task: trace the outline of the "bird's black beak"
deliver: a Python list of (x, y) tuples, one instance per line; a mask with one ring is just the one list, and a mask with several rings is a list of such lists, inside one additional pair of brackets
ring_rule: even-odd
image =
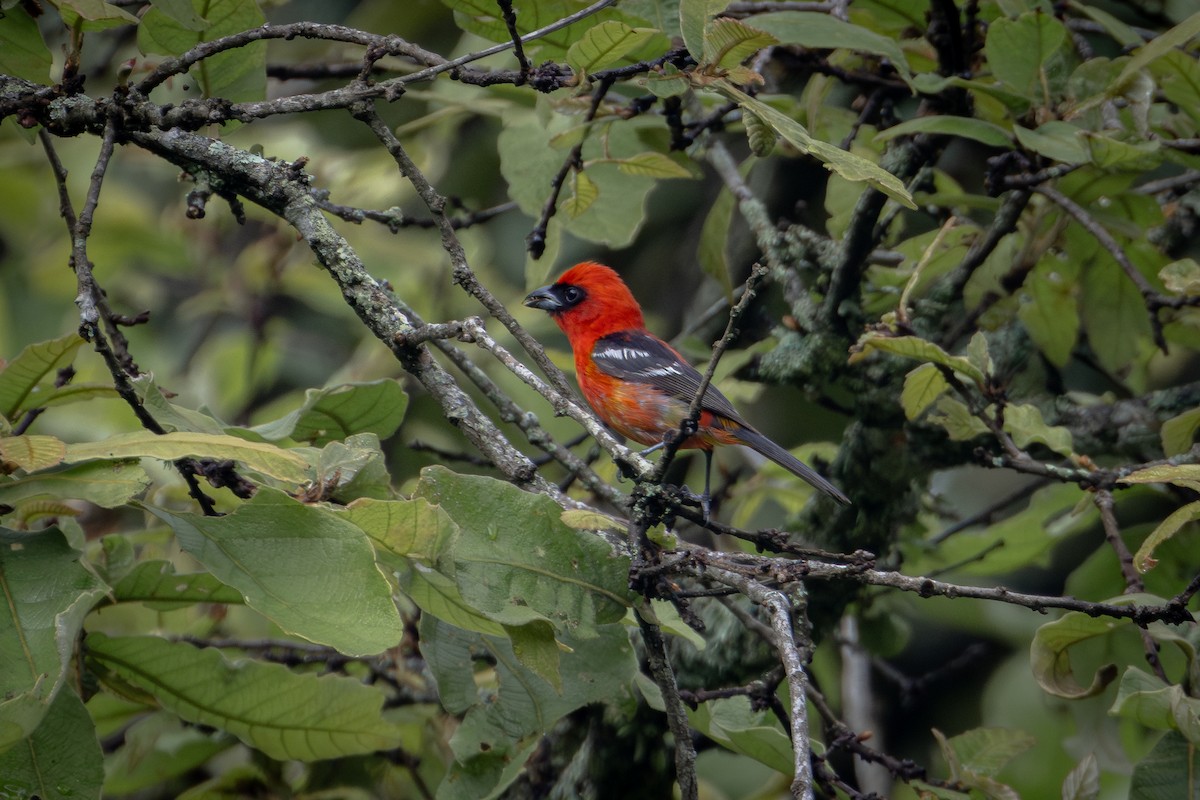
[(548, 312), (552, 312), (563, 309), (565, 304), (553, 285), (549, 285), (537, 289), (529, 294), (523, 301), (524, 306), (540, 309)]

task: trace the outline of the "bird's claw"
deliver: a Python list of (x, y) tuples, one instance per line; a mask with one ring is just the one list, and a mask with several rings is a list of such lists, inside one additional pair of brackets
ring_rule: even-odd
[(707, 491), (701, 494), (696, 494), (685, 485), (680, 487), (680, 492), (684, 501), (689, 504), (694, 505), (699, 505), (703, 516), (703, 521), (706, 525), (711, 519), (711, 494)]

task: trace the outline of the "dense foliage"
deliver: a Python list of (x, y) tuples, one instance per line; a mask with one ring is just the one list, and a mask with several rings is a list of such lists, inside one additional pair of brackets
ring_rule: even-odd
[[(0, 18), (0, 779), (4, 798), (169, 797), (778, 797), (1200, 798), (1200, 638), (1196, 626), (1200, 400), (1200, 16), (1186, 0), (832, 0), (808, 3), (701, 0), (452, 0), (399, 3), (215, 0), (2, 0)], [(854, 501), (844, 509), (753, 453), (720, 452), (712, 520), (696, 507), (703, 460), (670, 445), (648, 461), (612, 438), (575, 396), (564, 340), (545, 316), (519, 306), (525, 292), (584, 257), (613, 263), (645, 303), (653, 328), (694, 359), (758, 426), (830, 476)]]

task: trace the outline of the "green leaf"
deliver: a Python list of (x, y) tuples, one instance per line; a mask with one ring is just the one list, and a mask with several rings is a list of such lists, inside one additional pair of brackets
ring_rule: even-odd
[[(704, 274), (716, 280), (727, 300), (732, 301), (733, 291), (732, 279), (726, 251), (736, 200), (727, 187), (722, 187), (709, 209), (701, 230), (697, 251), (697, 259)], [(746, 165), (742, 165), (744, 173)]]
[[(123, 745), (106, 759), (108, 768), (104, 787), (106, 795), (121, 796), (158, 787), (201, 767), (215, 755), (234, 746), (236, 741), (233, 737), (216, 730), (201, 730), (192, 725), (185, 726), (176, 716), (164, 711), (155, 711), (123, 726)], [(88, 707), (95, 715), (97, 698), (114, 697), (102, 692), (89, 701)]]
[(1125, 65), (1113, 86), (1113, 91), (1118, 93), (1135, 74), (1163, 56), (1186, 44), (1200, 33), (1200, 10), (1167, 31), (1155, 37), (1140, 48)]
[(311, 477), (311, 469), (307, 461), (298, 454), (264, 442), (252, 442), (233, 436), (186, 432), (176, 432), (157, 435), (146, 430), (113, 436), (100, 442), (69, 444), (64, 461), (69, 464), (102, 459), (107, 460), (127, 459), (144, 457), (172, 461), (182, 458), (194, 458), (237, 461), (249, 468), (286, 483), (297, 485), (304, 483)]
[(539, 749), (540, 738), (533, 737), (520, 743), (514, 752), (503, 755), (487, 753), (478, 755), (465, 762), (452, 761), (437, 794), (438, 800), (500, 800), (504, 795), (506, 789), (521, 776), (530, 757)]
[(79, 696), (69, 689), (62, 689), (54, 698), (45, 717), (32, 735), (0, 755), (0, 772), (6, 797), (48, 800), (77, 800), (81, 798), (99, 798), (104, 780), (103, 757), (92, 720)]
[(1200, 749), (1177, 732), (1169, 732), (1159, 740), (1149, 754), (1134, 766), (1128, 798), (1132, 800), (1175, 800), (1180, 797), (1186, 800), (1200, 800), (1200, 785), (1196, 777), (1200, 772)]
[(998, 18), (988, 26), (985, 47), (988, 63), (996, 79), (1018, 94), (1035, 98), (1042, 98), (1044, 104), (1054, 99), (1046, 96), (1045, 88), (1049, 81), (1048, 71), (1052, 69), (1051, 63), (1067, 40), (1068, 36), (1065, 26), (1051, 15), (1037, 11), (1022, 14), (1018, 19)]
[(908, 420), (914, 420), (951, 388), (941, 371), (933, 364), (927, 363), (919, 366), (906, 374), (901, 396), (901, 405)]
[[(614, 162), (647, 151), (647, 139), (667, 133), (660, 119), (639, 118), (616, 125), (597, 122), (589, 130), (602, 130), (604, 135), (588, 135), (584, 142), (583, 159), (587, 165), (586, 179), (581, 180), (577, 172), (575, 189), (578, 200), (572, 202), (563, 222), (566, 231), (580, 238), (620, 248), (630, 243), (646, 219), (645, 205), (650, 191), (657, 183), (657, 179), (622, 172)], [(498, 139), (502, 174), (509, 184), (509, 193), (524, 212), (535, 218), (539, 217), (546, 201), (548, 189), (562, 165), (563, 154), (546, 145), (554, 136), (575, 125), (575, 118), (557, 114), (544, 119), (535, 113), (514, 111), (504, 117), (505, 126)]]
[(168, 432), (191, 432), (218, 435), (226, 433), (229, 426), (223, 423), (211, 414), (186, 408), (182, 406), (170, 403), (151, 375), (142, 375), (130, 381), (143, 406), (161, 427)]
[(138, 18), (118, 7), (103, 0), (59, 0), (55, 4), (58, 8), (65, 25), (73, 28), (78, 24), (83, 31), (95, 31), (113, 27), (138, 23)]
[(747, 18), (743, 21), (753, 28), (769, 33), (778, 39), (780, 43), (816, 49), (846, 49), (869, 53), (886, 58), (906, 82), (911, 82), (912, 76), (907, 59), (897, 40), (824, 13), (796, 11), (783, 11), (755, 15)]
[[(1059, 619), (1039, 627), (1031, 643), (1031, 665), (1035, 679), (1044, 691), (1056, 696), (1071, 699), (1081, 699), (1099, 694), (1117, 677), (1117, 666), (1110, 664), (1099, 669), (1088, 687), (1082, 686), (1076, 679), (1070, 663), (1069, 649), (1076, 644), (1096, 637), (1107, 636), (1128, 624), (1127, 620), (1091, 617), (1081, 612), (1069, 612)], [(1124, 595), (1119, 602), (1134, 602), (1134, 595)]]
[(976, 729), (948, 739), (935, 727), (932, 732), (948, 764), (952, 781), (961, 787), (982, 792), (983, 796), (997, 800), (1019, 800), (1019, 795), (1010, 787), (994, 779), (990, 773), (976, 770), (970, 760), (982, 754), (984, 766), (990, 766), (994, 759), (1008, 760), (1036, 743), (1035, 738), (1025, 732), (1000, 729)]
[(245, 600), (240, 592), (224, 584), (210, 573), (178, 573), (169, 561), (156, 560), (140, 562), (113, 586), (112, 594), (118, 602), (145, 602), (157, 610), (169, 610), (191, 604), (205, 603), (242, 604)]
[(730, 0), (681, 0), (679, 7), (680, 27), (685, 46), (697, 63), (703, 63), (705, 54), (705, 35), (714, 15), (724, 10)]
[(873, 139), (877, 143), (889, 141), (900, 136), (924, 133), (949, 135), (976, 141), (992, 147), (1009, 148), (1013, 145), (1012, 135), (998, 125), (976, 118), (949, 116), (927, 116), (905, 121), (878, 133)]
[(1171, 262), (1159, 271), (1159, 277), (1168, 291), (1179, 294), (1188, 295), (1200, 294), (1200, 263), (1190, 257)]
[[(142, 16), (138, 31), (138, 46), (141, 53), (178, 56), (198, 45), (260, 26), (266, 22), (265, 17), (254, 0), (191, 0), (195, 15), (211, 22), (198, 30), (193, 20), (176, 13), (168, 14), (158, 3)], [(199, 88), (203, 98), (221, 98), (233, 102), (262, 100), (266, 94), (266, 41), (256, 41), (236, 49), (219, 53), (203, 60), (191, 68), (189, 75)]]
[(630, 609), (623, 623), (633, 628), (638, 624), (633, 615), (639, 614), (649, 619), (664, 632), (685, 640), (698, 651), (704, 651), (707, 647), (707, 641), (703, 635), (685, 622), (674, 604), (666, 600), (652, 599), (648, 608), (644, 606)]
[(38, 393), (50, 387), (39, 387), (40, 383), (61, 369), (70, 365), (83, 340), (75, 332), (58, 338), (26, 346), (17, 356), (5, 365), (0, 365), (0, 417), (15, 421), (19, 414), (38, 407)]
[(184, 28), (195, 31), (200, 31), (208, 27), (209, 22), (198, 14), (192, 4), (191, 0), (150, 0), (151, 5)]
[(1157, 562), (1153, 557), (1154, 550), (1160, 545), (1171, 538), (1186, 525), (1200, 519), (1200, 502), (1192, 502), (1177, 509), (1162, 521), (1146, 538), (1134, 556), (1134, 565), (1141, 572), (1145, 572), (1153, 568)]
[(288, 632), (352, 655), (373, 655), (398, 644), (404, 630), (391, 596), (390, 587), (375, 563), (374, 553), (363, 531), (333, 511), (299, 502), (276, 490), (261, 487), (254, 498), (226, 516), (177, 515), (151, 506), (147, 509), (173, 527), (181, 547), (199, 560), (217, 579), (242, 593), (246, 603)]
[(400, 574), (398, 579), (401, 590), (426, 614), (463, 630), (494, 636), (506, 636), (505, 628), (467, 603), (453, 579), (421, 564), (417, 564)]
[(1119, 44), (1124, 48), (1142, 44), (1144, 40), (1129, 26), (1111, 14), (1103, 10), (1076, 0), (1069, 0), (1068, 4), (1073, 10), (1090, 18), (1102, 26), (1107, 33)]
[(786, 140), (801, 151), (816, 158), (828, 168), (847, 180), (854, 182), (864, 182), (911, 209), (916, 209), (910, 194), (899, 179), (879, 166), (834, 145), (814, 138), (801, 124), (769, 105), (742, 92), (725, 80), (718, 80), (712, 84), (716, 90), (756, 115), (773, 128)]
[[(506, 42), (512, 39), (495, 0), (442, 0), (443, 4), (454, 10), (454, 20), (460, 30), (477, 35), (493, 42)], [(531, 58), (562, 60), (571, 45), (580, 39), (588, 28), (614, 18), (626, 19), (620, 12), (613, 9), (605, 9), (567, 27), (526, 43), (524, 48)], [(537, 2), (514, 4), (518, 33), (524, 34), (543, 28), (580, 10), (583, 6), (576, 0), (538, 0)]]
[(1165, 455), (1171, 457), (1182, 454), (1190, 450), (1196, 438), (1196, 434), (1200, 427), (1200, 407), (1182, 413), (1163, 422), (1160, 432), (1160, 437)]
[(1053, 485), (1037, 490), (1030, 499), (1027, 506), (997, 522), (972, 527), (944, 540), (936, 537), (924, 548), (911, 547), (905, 560), (913, 563), (913, 568), (927, 573), (952, 567), (956, 573), (975, 576), (1007, 575), (1021, 569), (1046, 567), (1065, 539), (1086, 530), (1098, 520), (1098, 513), (1093, 505), (1088, 505), (1085, 511), (1075, 514), (1074, 508), (1081, 496), (1079, 489), (1071, 485)]
[[(53, 436), (29, 434), (11, 437), (0, 437), (0, 465), (7, 464), (9, 471), (13, 467), (29, 472), (46, 469), (53, 467), (61, 463), (66, 453), (66, 444)], [(0, 487), (6, 485), (0, 482)]]
[(953, 754), (954, 760), (964, 772), (976, 775), (994, 776), (1015, 757), (1033, 747), (1037, 742), (1036, 738), (1025, 731), (1000, 728), (976, 728), (945, 740)]
[[(752, 112), (743, 111), (743, 124), (746, 131), (748, 143), (753, 154), (760, 158), (766, 158), (773, 152), (778, 139), (778, 135), (775, 130), (765, 123), (762, 119)], [(727, 191), (727, 187), (723, 187), (723, 191)]]
[[(432, 617), (422, 617), (420, 625), (421, 650), (437, 683), (440, 696), (453, 713), (467, 712), (449, 744), (458, 762), (466, 764), (482, 754), (504, 756), (520, 752), (523, 740), (551, 729), (559, 718), (589, 703), (614, 700), (627, 695), (637, 664), (624, 625), (603, 625), (591, 639), (565, 637), (570, 649), (561, 653), (560, 664), (562, 687), (560, 692), (528, 669), (514, 654), (511, 640), (461, 631)], [(482, 694), (475, 683), (475, 660), (494, 665), (495, 684)]]
[(40, 84), (49, 84), (52, 56), (42, 37), (36, 22), (24, 8), (11, 8), (0, 14), (0, 73), (5, 73)]
[(1091, 162), (1097, 166), (1106, 169), (1122, 168), (1149, 171), (1160, 165), (1164, 158), (1162, 150), (1157, 141), (1128, 142), (1109, 136), (1088, 131), (1081, 131), (1080, 138)]
[(54, 527), (32, 534), (0, 528), (0, 596), (5, 600), (0, 607), (0, 752), (34, 732), (45, 716), (56, 693), (60, 689), (75, 650), (75, 642), (85, 615), (103, 596), (107, 587), (80, 563), (80, 553), (69, 546), (61, 531)]
[[(398, 382), (390, 378), (366, 383), (347, 383), (321, 389), (309, 389), (301, 406), (279, 419), (247, 429), (268, 441), (278, 441), (288, 438), (298, 441), (309, 442), (319, 446), (356, 434), (371, 433), (383, 440), (392, 435), (400, 426), (407, 408), (408, 397)], [(230, 429), (229, 433), (236, 433), (238, 429)]]
[(719, 18), (709, 23), (704, 34), (704, 56), (702, 64), (710, 64), (727, 69), (735, 67), (765, 47), (777, 44), (778, 40), (772, 35), (750, 27), (741, 21), (728, 18)]
[(1018, 142), (1026, 149), (1056, 161), (1069, 164), (1082, 164), (1091, 160), (1091, 156), (1083, 141), (1081, 129), (1069, 123), (1055, 120), (1051, 120), (1042, 125), (1036, 130), (1031, 130), (1018, 125), (1012, 126)]
[(994, 363), (990, 354), (987, 336), (981, 331), (976, 331), (972, 336), (967, 345), (965, 354), (968, 361), (978, 370), (985, 375), (991, 375), (994, 371)]
[(727, 749), (754, 759), (786, 775), (790, 775), (793, 771), (792, 748), (789, 738), (770, 712), (752, 710), (747, 697), (735, 697), (702, 703), (695, 710), (687, 709), (689, 721), (694, 728)]
[(1095, 800), (1099, 797), (1100, 789), (1100, 771), (1094, 754), (1089, 753), (1073, 768), (1063, 781), (1061, 794), (1062, 800)]
[(686, 75), (673, 65), (665, 64), (661, 72), (655, 71), (643, 77), (635, 79), (635, 84), (643, 87), (659, 98), (682, 96), (690, 90), (691, 84)]
[(1188, 464), (1181, 465), (1163, 465), (1144, 468), (1119, 479), (1120, 483), (1132, 484), (1167, 483), (1198, 491), (1200, 491), (1200, 465)]
[(548, 497), (525, 492), (506, 482), (486, 477), (458, 475), (442, 467), (425, 468), (415, 494), (443, 508), (461, 529), (438, 565), (438, 570), (453, 577), (466, 603), (502, 625), (521, 625), (537, 620), (548, 620), (559, 633), (569, 632), (583, 639), (597, 634), (599, 626), (620, 621), (629, 603), (627, 558), (615, 556), (601, 538), (568, 528), (560, 521), (561, 508)]
[(453, 579), (434, 570), (433, 565), (439, 561), (458, 532), (458, 527), (444, 509), (429, 503), (421, 497), (410, 500), (356, 500), (342, 513), (345, 518), (362, 529), (370, 537), (383, 572), (393, 577), (399, 588), (424, 612), (462, 629), (497, 636), (505, 636), (505, 629), (466, 603)]
[(315, 484), (324, 489), (323, 497), (342, 503), (348, 503), (361, 498), (390, 499), (394, 496), (384, 454), (381, 449), (378, 438), (372, 433), (350, 435), (344, 442), (334, 441), (327, 443), (317, 457)]
[(1120, 682), (1118, 694), (1110, 711), (1113, 715), (1136, 720), (1140, 724), (1153, 729), (1178, 731), (1193, 744), (1200, 744), (1200, 726), (1197, 722), (1200, 711), (1200, 699), (1189, 697), (1180, 684), (1167, 685), (1158, 678), (1135, 667), (1127, 667)]
[(458, 532), (458, 527), (443, 508), (432, 504), (420, 497), (409, 500), (393, 500), (359, 499), (350, 504), (340, 515), (367, 533), (380, 560), (388, 567), (406, 566), (412, 561), (432, 566), (440, 559)]
[(986, 424), (970, 411), (966, 404), (954, 397), (944, 395), (937, 400), (936, 407), (936, 413), (930, 414), (929, 421), (944, 428), (952, 441), (969, 441), (979, 436), (989, 433), (989, 429)]
[(285, 666), (244, 659), (229, 660), (217, 650), (170, 642), (157, 637), (110, 637), (95, 632), (86, 639), (88, 658), (102, 670), (153, 695), (161, 705), (186, 721), (224, 730), (272, 758), (308, 761), (375, 752), (400, 746), (400, 731), (380, 715), (386, 695), (381, 689), (363, 684), (359, 679), (331, 675), (295, 674)]
[(139, 465), (127, 462), (93, 462), (39, 473), (9, 481), (0, 481), (0, 504), (13, 505), (20, 501), (36, 497), (69, 498), (88, 501), (104, 508), (117, 508), (144, 491), (151, 479)]
[(617, 63), (630, 54), (642, 47), (659, 34), (657, 30), (646, 28), (633, 28), (620, 21), (608, 20), (588, 29), (580, 39), (570, 46), (567, 52), (566, 61), (576, 72), (592, 73)]
[(1102, 365), (1113, 374), (1121, 374), (1140, 354), (1140, 343), (1149, 341), (1150, 329), (1147, 311), (1140, 292), (1115, 261), (1106, 254), (1085, 265), (1082, 274), (1082, 296), (1081, 307), (1084, 328), (1093, 352)]
[(965, 357), (950, 355), (933, 343), (915, 336), (888, 336), (871, 332), (860, 338), (850, 359), (850, 364), (859, 361), (875, 350), (947, 367), (962, 374), (979, 385), (983, 385), (985, 381), (984, 373)]
[(1073, 441), (1071, 433), (1067, 428), (1059, 426), (1050, 426), (1046, 424), (1039, 409), (1031, 404), (1007, 405), (1004, 416), (1004, 428), (1013, 438), (1018, 447), (1026, 448), (1033, 443), (1039, 443), (1066, 457), (1073, 455)]
[(1065, 366), (1073, 353), (1080, 326), (1078, 303), (1079, 286), (1077, 281), (1078, 267), (1052, 253), (1042, 257), (1023, 283), (1019, 298), (1018, 316), (1033, 340), (1050, 362), (1060, 367)]
[(1174, 104), (1192, 120), (1193, 124), (1200, 124), (1200, 64), (1193, 55), (1179, 51), (1171, 51), (1153, 63), (1150, 70), (1159, 90), (1168, 101)]
[(521, 664), (553, 687), (555, 691), (560, 693), (564, 690), (560, 669), (560, 655), (559, 646), (555, 638), (553, 626), (544, 621), (538, 620), (519, 626), (504, 626), (504, 630), (511, 642), (514, 653)]

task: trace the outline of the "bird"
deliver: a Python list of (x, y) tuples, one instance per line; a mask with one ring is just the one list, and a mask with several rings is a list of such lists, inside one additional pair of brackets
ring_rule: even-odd
[[(555, 282), (532, 291), (523, 301), (525, 306), (546, 311), (567, 337), (574, 355), (577, 382), (588, 404), (608, 427), (627, 438), (649, 447), (643, 455), (663, 447), (668, 437), (679, 431), (702, 384), (702, 375), (675, 348), (646, 329), (642, 309), (621, 276), (612, 268), (594, 261), (584, 261), (563, 272)], [(851, 501), (834, 485), (748, 423), (716, 387), (707, 386), (695, 430), (678, 447), (702, 449), (705, 457), (705, 481), (701, 504), (705, 522), (710, 518), (710, 477), (715, 445), (741, 445), (751, 448), (845, 506)]]

